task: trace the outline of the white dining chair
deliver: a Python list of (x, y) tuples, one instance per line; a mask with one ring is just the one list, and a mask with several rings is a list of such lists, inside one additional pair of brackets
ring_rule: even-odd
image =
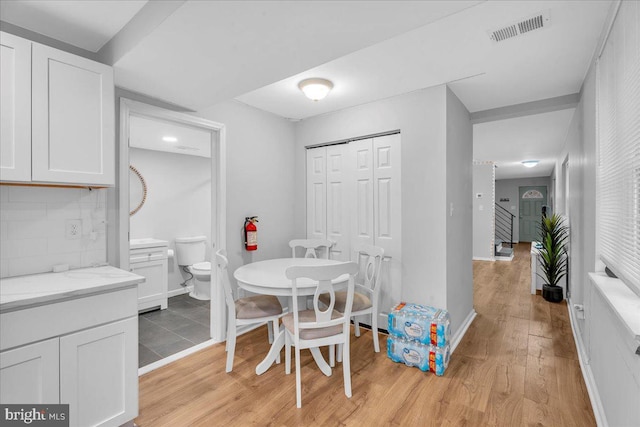
[[(221, 249), (216, 252), (216, 263), (220, 271), (221, 279), (224, 291), (226, 304), (228, 309), (226, 350), (227, 354), (226, 367), (227, 373), (232, 371), (235, 351), (236, 337), (236, 326), (243, 325), (262, 323), (266, 322), (269, 329), (269, 342), (271, 343), (273, 339), (273, 333), (279, 329), (279, 319), (283, 313), (282, 307), (277, 297), (268, 295), (258, 295), (236, 299), (235, 301), (228, 273), (228, 261), (225, 251)], [(278, 356), (275, 362), (280, 363), (280, 357)]]
[[(343, 351), (342, 357), (345, 395), (351, 398), (350, 348), (349, 344), (350, 336), (350, 309), (354, 292), (354, 279), (358, 266), (352, 262), (317, 266), (291, 266), (286, 271), (286, 277), (292, 280), (292, 299), (293, 311), (282, 318), (285, 329), (285, 374), (291, 374), (291, 346), (295, 346), (296, 382), (296, 407), (301, 408), (301, 390), (300, 349), (316, 349), (322, 346), (341, 344)], [(315, 282), (315, 290), (313, 298), (313, 309), (299, 311), (297, 302), (298, 290), (297, 282), (302, 278), (310, 279)], [(342, 285), (343, 281), (337, 284), (331, 282), (343, 275), (348, 275), (346, 295), (346, 312), (340, 313), (334, 310), (335, 300), (335, 291), (334, 287)], [(330, 296), (327, 308), (321, 307), (319, 296), (326, 293)], [(329, 367), (327, 372), (323, 371), (328, 377), (332, 374)]]
[[(355, 260), (359, 267), (358, 275), (356, 278), (355, 290), (351, 310), (351, 317), (354, 323), (355, 336), (360, 337), (360, 331), (358, 317), (362, 315), (371, 314), (371, 323), (374, 351), (379, 352), (380, 350), (378, 332), (378, 311), (380, 290), (381, 286), (380, 273), (382, 261), (384, 254), (383, 248), (370, 245), (361, 245), (355, 249)], [(338, 291), (335, 296), (336, 300), (334, 309), (342, 313), (344, 312), (347, 305), (347, 295), (345, 291)], [(327, 307), (329, 302), (327, 295), (322, 295), (319, 300)], [(333, 367), (334, 349), (330, 348), (330, 363)], [(340, 361), (340, 350), (338, 353), (338, 361)]]
[(288, 242), (292, 250), (292, 257), (297, 258), (297, 249), (302, 248), (305, 252), (303, 258), (319, 258), (330, 259), (330, 249), (333, 245), (333, 241), (322, 239), (295, 239)]

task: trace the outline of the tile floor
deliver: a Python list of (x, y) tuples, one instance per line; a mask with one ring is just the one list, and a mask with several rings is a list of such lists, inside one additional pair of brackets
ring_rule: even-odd
[(147, 312), (139, 315), (139, 368), (203, 342), (209, 340), (209, 327), (210, 305), (209, 301), (199, 301), (185, 294), (169, 298), (167, 309)]

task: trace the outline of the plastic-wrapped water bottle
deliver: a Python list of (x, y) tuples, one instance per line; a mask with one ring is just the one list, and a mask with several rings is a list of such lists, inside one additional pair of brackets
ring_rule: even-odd
[(415, 304), (400, 303), (392, 309), (388, 317), (388, 330), (390, 334), (408, 339), (417, 341), (423, 344), (429, 344), (440, 347), (444, 347), (448, 345), (450, 340), (450, 319), (447, 310)]
[(448, 365), (450, 353), (449, 346), (442, 347), (438, 347), (431, 345), (425, 345), (418, 342), (397, 337), (389, 336), (387, 340), (387, 354), (389, 358), (395, 362), (404, 364), (418, 368), (425, 372), (430, 371), (439, 376), (443, 375)]

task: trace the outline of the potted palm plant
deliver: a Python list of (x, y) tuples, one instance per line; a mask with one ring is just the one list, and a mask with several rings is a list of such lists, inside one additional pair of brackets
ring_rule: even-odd
[(540, 242), (542, 247), (539, 250), (542, 274), (537, 274), (544, 279), (543, 289), (542, 294), (544, 299), (551, 302), (559, 302), (563, 300), (563, 289), (559, 285), (561, 279), (567, 275), (567, 260), (566, 247), (569, 234), (569, 230), (562, 219), (558, 214), (554, 214), (550, 217), (543, 216), (540, 225)]

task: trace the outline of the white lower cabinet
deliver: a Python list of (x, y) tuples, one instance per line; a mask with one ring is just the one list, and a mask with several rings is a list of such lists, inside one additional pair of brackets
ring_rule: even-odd
[(134, 418), (136, 414), (129, 403), (138, 401), (137, 365), (128, 361), (137, 360), (137, 318), (128, 319), (75, 333), (60, 338), (60, 402), (70, 404), (70, 426), (95, 426), (120, 425)]
[(137, 285), (111, 291), (86, 295), (56, 302), (0, 312), (0, 403), (42, 404), (69, 403), (69, 421), (71, 427), (87, 427), (91, 426), (116, 427), (133, 420), (138, 414), (138, 356)]
[(4, 404), (23, 404), (27, 403), (38, 404), (47, 404), (59, 402), (59, 339), (55, 338), (33, 344), (27, 345), (11, 350), (0, 352), (0, 402)]

